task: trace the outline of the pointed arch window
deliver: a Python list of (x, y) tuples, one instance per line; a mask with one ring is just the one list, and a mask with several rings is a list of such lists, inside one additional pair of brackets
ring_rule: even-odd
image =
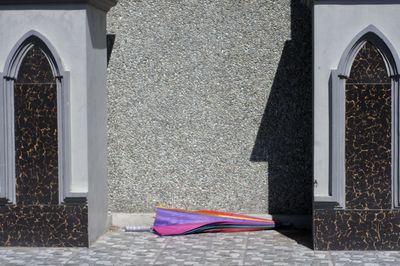
[(68, 188), (70, 183), (69, 106), (69, 72), (64, 71), (60, 59), (54, 49), (45, 37), (36, 32), (28, 32), (16, 45), (11, 52), (6, 64), (4, 73), (0, 73), (4, 81), (1, 88), (2, 106), (0, 119), (2, 124), (0, 145), (3, 151), (0, 157), (1, 172), (0, 181), (0, 204), (8, 202), (20, 205), (55, 205), (63, 202), (68, 195)]
[(369, 26), (354, 38), (342, 57), (338, 69), (332, 71), (330, 91), (330, 108), (331, 112), (330, 135), (330, 197), (316, 199), (320, 201), (333, 202), (338, 208), (359, 209), (390, 209), (394, 207), (399, 207), (399, 178), (398, 169), (399, 151), (398, 147), (399, 131), (399, 105), (398, 92), (399, 88), (398, 73), (399, 60), (396, 51), (382, 33), (373, 26)]

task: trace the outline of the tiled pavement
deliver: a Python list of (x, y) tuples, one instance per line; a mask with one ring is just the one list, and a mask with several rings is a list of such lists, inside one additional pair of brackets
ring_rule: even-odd
[(0, 248), (0, 265), (146, 265), (370, 265), (400, 265), (400, 252), (315, 252), (310, 249), (310, 232), (287, 231), (285, 232), (267, 231), (244, 233), (218, 234), (206, 234), (172, 237), (159, 237), (150, 233), (126, 233), (120, 230), (114, 230), (109, 232), (95, 243), (90, 249), (78, 248)]

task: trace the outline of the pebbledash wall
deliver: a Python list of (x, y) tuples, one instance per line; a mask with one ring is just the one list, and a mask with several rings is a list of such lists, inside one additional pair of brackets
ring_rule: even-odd
[(116, 36), (108, 71), (108, 147), (109, 209), (113, 212), (152, 212), (157, 203), (184, 208), (208, 208), (251, 213), (310, 214), (312, 206), (312, 93), (311, 11), (302, 1), (276, 0), (261, 0), (241, 1), (223, 0), (157, 1), (121, 0), (108, 14), (108, 31)]

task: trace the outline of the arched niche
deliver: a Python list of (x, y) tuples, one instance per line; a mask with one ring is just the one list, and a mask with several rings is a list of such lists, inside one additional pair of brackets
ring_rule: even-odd
[[(2, 202), (21, 204), (58, 204), (63, 202), (68, 195), (68, 188), (70, 183), (69, 100), (69, 72), (65, 71), (60, 58), (58, 54), (47, 38), (35, 31), (30, 31), (21, 38), (10, 52), (5, 65), (4, 72), (0, 74), (3, 80), (1, 90), (1, 125), (2, 123), (0, 144), (4, 154), (0, 155), (1, 165), (0, 191)], [(35, 181), (31, 180), (32, 184), (22, 184), (30, 179), (36, 179), (37, 187), (34, 187)], [(25, 162), (30, 157), (31, 162)], [(19, 117), (23, 114), (27, 117)]]
[[(398, 116), (399, 108), (398, 92), (399, 84), (399, 77), (398, 73), (399, 59), (396, 51), (387, 38), (375, 27), (370, 25), (354, 38), (344, 52), (337, 69), (332, 71), (331, 75), (330, 96), (330, 174), (329, 185), (330, 197), (317, 199), (322, 202), (332, 202), (338, 208), (348, 208), (357, 209), (361, 207), (375, 209), (379, 206), (374, 206), (363, 203), (356, 204), (350, 203), (350, 194), (349, 190), (351, 183), (347, 177), (352, 174), (352, 178), (360, 173), (350, 172), (347, 160), (351, 151), (345, 147), (350, 145), (349, 138), (349, 128), (345, 126), (352, 121), (349, 117), (351, 91), (359, 93), (362, 89), (366, 95), (373, 90), (380, 89), (379, 94), (384, 90), (391, 95), (386, 95), (389, 106), (386, 106), (385, 112), (389, 112), (390, 117), (389, 128), (385, 129), (390, 131), (390, 144), (386, 143), (390, 156), (386, 157), (390, 166), (388, 179), (383, 186), (390, 186), (384, 190), (388, 192), (390, 199), (383, 204), (383, 208), (399, 207), (399, 197), (398, 150), (399, 120)], [(359, 64), (367, 64), (371, 63), (372, 58), (362, 61), (366, 54), (374, 56), (378, 69), (368, 77), (367, 69)], [(367, 191), (358, 191), (357, 193), (365, 194)], [(360, 72), (357, 77), (356, 68)], [(356, 86), (352, 91), (350, 86)], [(367, 111), (360, 115), (367, 115)], [(365, 81), (369, 77), (371, 81)]]

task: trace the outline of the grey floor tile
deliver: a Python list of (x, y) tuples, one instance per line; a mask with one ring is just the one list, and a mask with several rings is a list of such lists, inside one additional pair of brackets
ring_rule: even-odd
[(218, 265), (228, 266), (241, 265), (288, 265), (292, 266), (313, 265), (329, 266), (352, 265), (380, 266), (385, 265), (400, 265), (400, 252), (329, 252), (315, 251), (311, 250), (310, 236), (308, 232), (294, 231), (267, 231), (224, 234), (204, 234), (173, 237), (162, 237), (149, 233), (126, 233), (122, 231), (115, 230), (109, 232), (102, 237), (90, 248), (0, 248), (0, 265), (77, 265), (82, 266), (105, 265), (116, 265), (120, 266), (129, 265), (179, 265), (205, 265), (209, 266)]

